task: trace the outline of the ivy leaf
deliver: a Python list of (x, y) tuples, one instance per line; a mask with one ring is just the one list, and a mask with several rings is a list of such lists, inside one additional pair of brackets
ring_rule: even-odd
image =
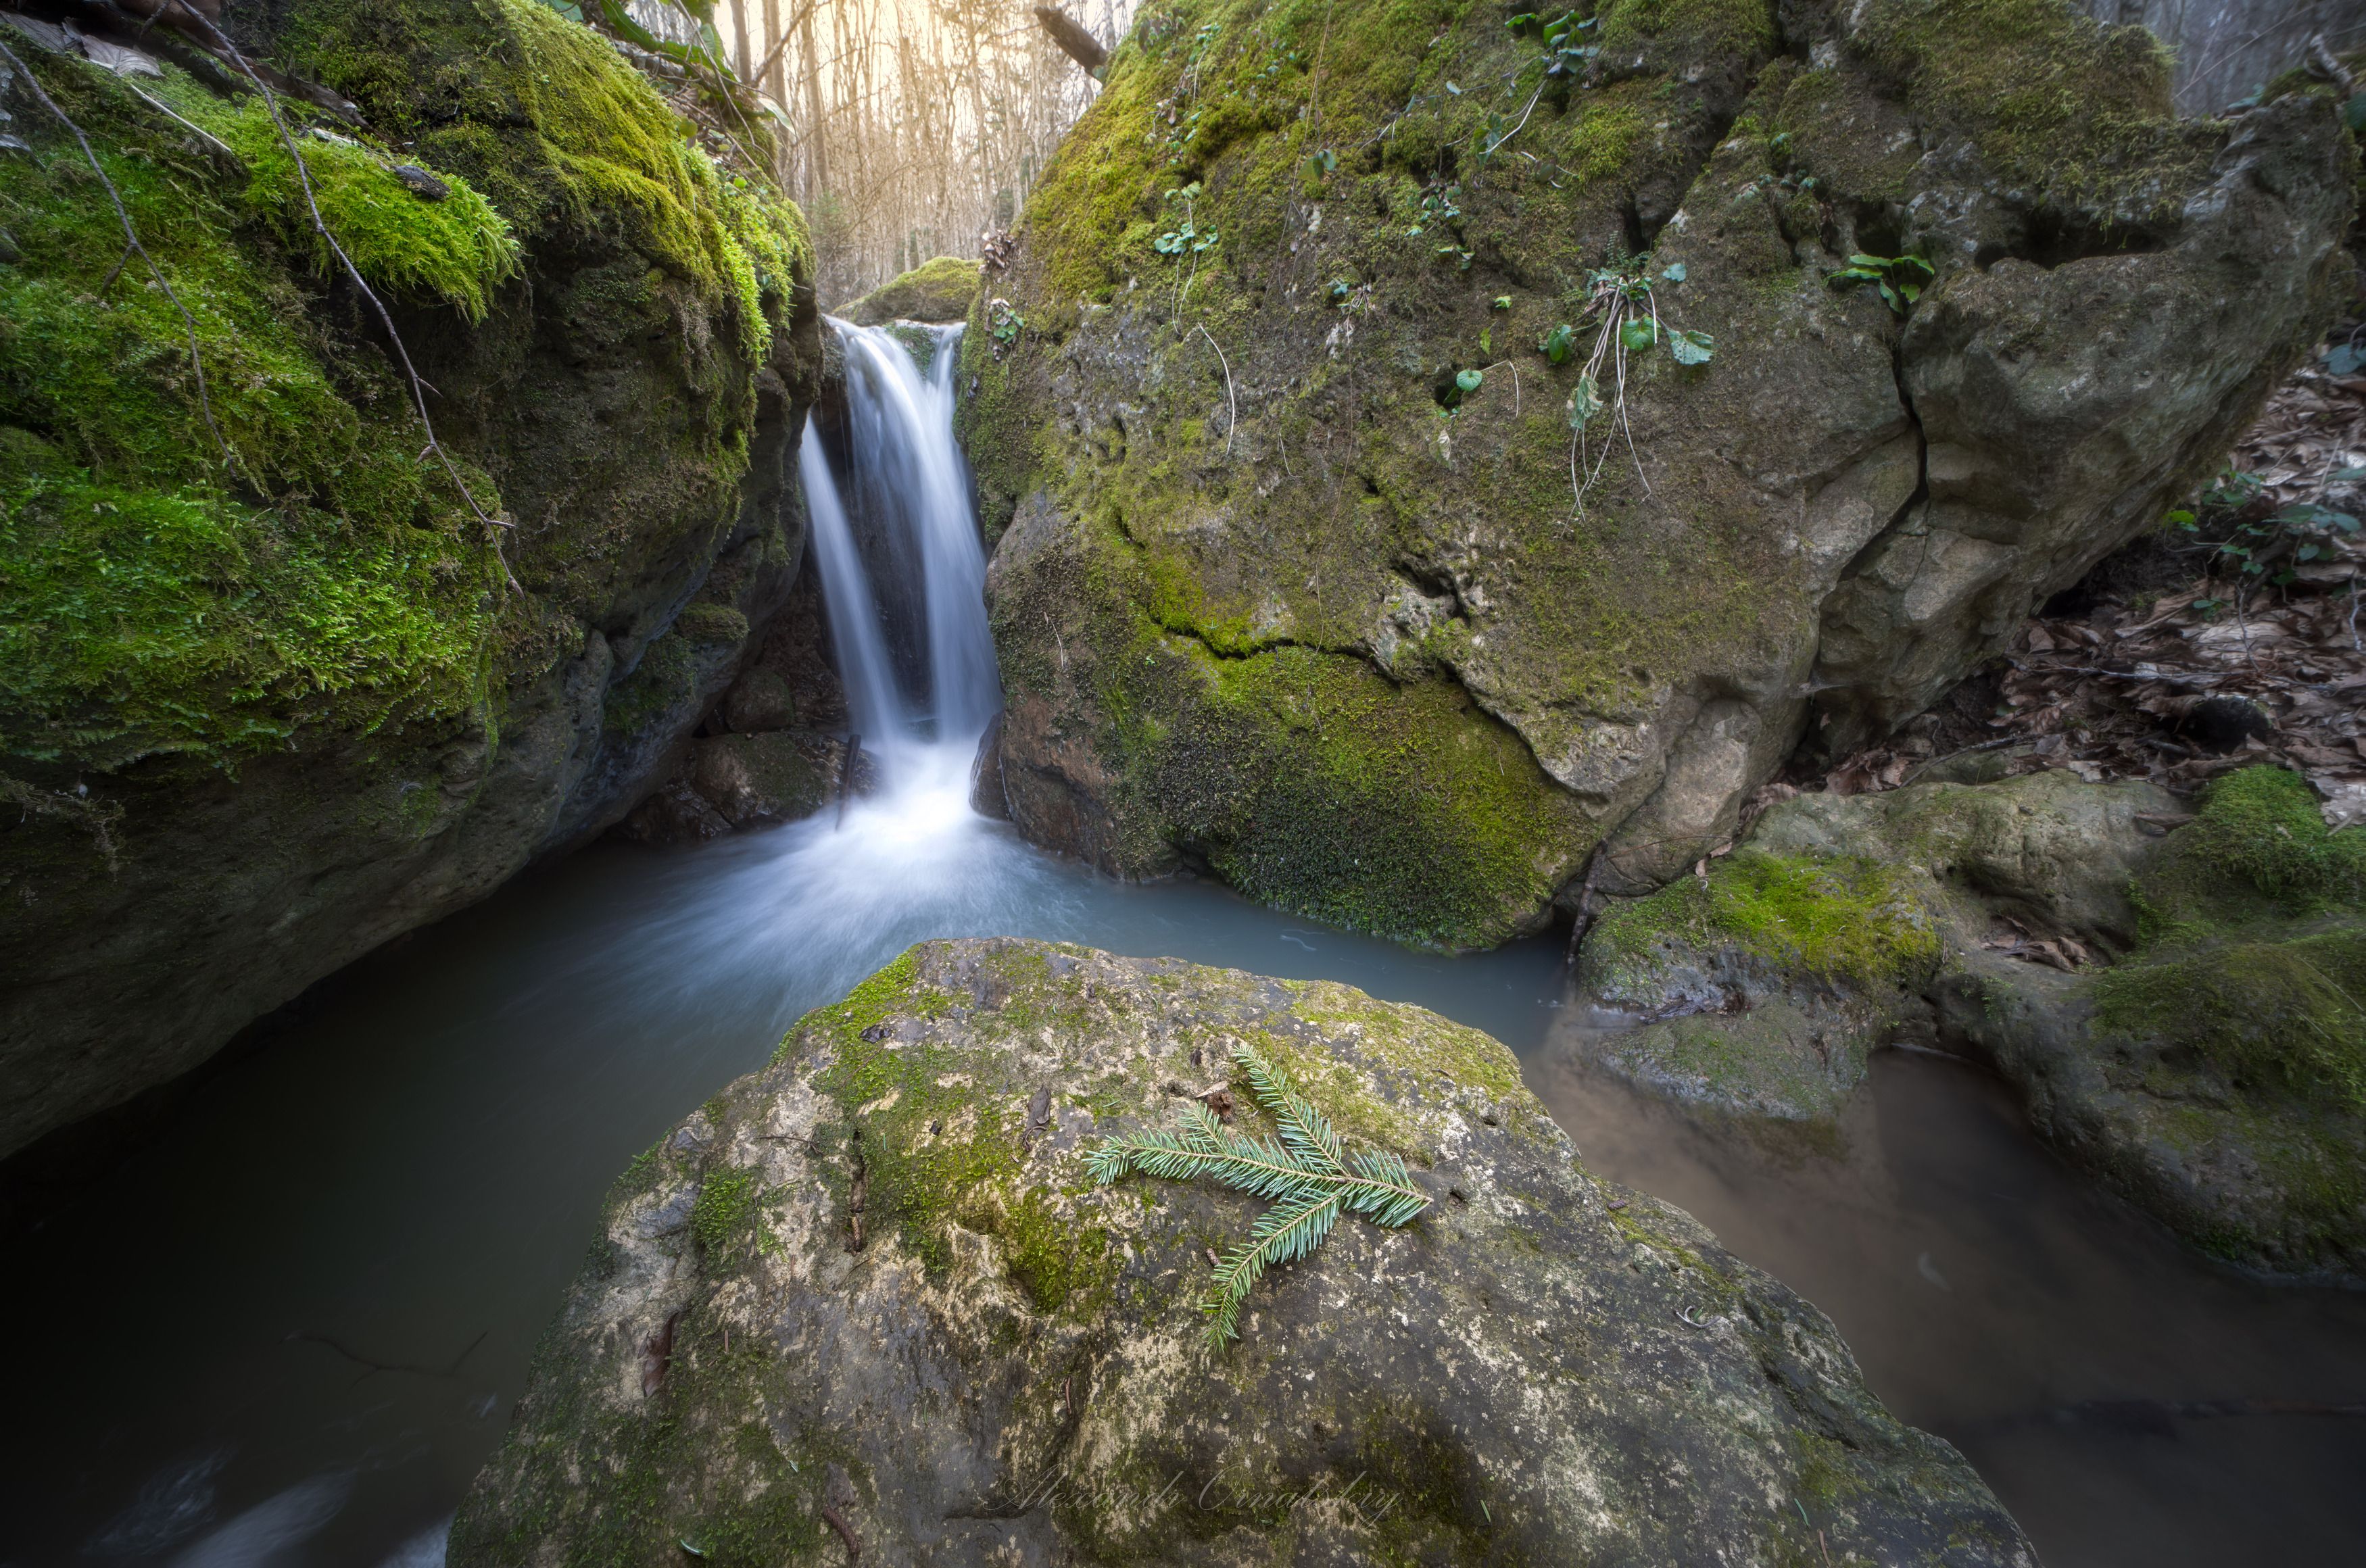
[(1572, 431), (1582, 431), (1602, 412), (1604, 406), (1598, 385), (1594, 377), (1589, 375), (1582, 376), (1567, 403), (1568, 422)]
[(1682, 284), (1685, 279), (1688, 273), (1684, 263), (1677, 262), (1671, 264), (1663, 270), (1661, 275), (1662, 281), (1672, 284)]
[(1550, 329), (1539, 341), (1538, 347), (1551, 364), (1559, 364), (1569, 357), (1574, 337), (1574, 328), (1568, 324), (1560, 324)]
[(1709, 333), (1695, 330), (1671, 331), (1669, 341), (1672, 355), (1679, 364), (1690, 366), (1707, 363), (1713, 356), (1714, 341)]
[(1483, 381), (1483, 374), (1478, 369), (1469, 369), (1459, 372), (1455, 378), (1455, 384), (1462, 394), (1467, 395), (1479, 389)]

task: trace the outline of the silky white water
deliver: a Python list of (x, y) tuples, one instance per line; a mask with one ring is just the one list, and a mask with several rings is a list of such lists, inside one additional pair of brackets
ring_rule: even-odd
[[(812, 540), (854, 727), (882, 762), (886, 796), (937, 792), (955, 752), (965, 767), (1001, 700), (984, 597), (986, 563), (965, 464), (953, 433), (954, 375), (962, 328), (932, 328), (930, 366), (924, 374), (895, 332), (829, 319), (845, 353), (846, 454), (851, 470), (842, 482), (812, 420), (801, 446), (800, 469), (813, 520)], [(855, 513), (873, 532), (871, 558), (918, 580), (883, 583), (866, 564), (845, 498), (851, 493)], [(918, 645), (916, 690), (897, 669), (891, 644)]]

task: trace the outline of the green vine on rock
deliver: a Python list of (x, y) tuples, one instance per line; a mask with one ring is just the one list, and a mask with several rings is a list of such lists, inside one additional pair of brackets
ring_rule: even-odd
[(1279, 1141), (1227, 1129), (1201, 1103), (1189, 1106), (1181, 1129), (1108, 1138), (1088, 1155), (1088, 1169), (1096, 1183), (1107, 1185), (1135, 1170), (1170, 1182), (1210, 1177), (1233, 1189), (1274, 1201), (1244, 1241), (1219, 1261), (1202, 1311), (1209, 1315), (1207, 1339), (1212, 1349), (1238, 1337), (1239, 1306), (1267, 1268), (1305, 1258), (1327, 1237), (1342, 1212), (1358, 1214), (1391, 1229), (1408, 1224), (1427, 1207), (1429, 1199), (1414, 1187), (1403, 1159), (1381, 1149), (1360, 1149), (1350, 1155), (1328, 1120), (1249, 1045), (1237, 1044), (1231, 1053), (1257, 1099), (1279, 1125)]

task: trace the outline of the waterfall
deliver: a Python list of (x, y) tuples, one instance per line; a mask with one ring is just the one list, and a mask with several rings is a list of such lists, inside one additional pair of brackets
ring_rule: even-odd
[(800, 468), (812, 521), (812, 540), (853, 727), (880, 759), (891, 793), (966, 767), (980, 737), (999, 706), (999, 687), (984, 602), (985, 561), (963, 459), (952, 433), (954, 367), (962, 328), (931, 328), (932, 351), (925, 375), (895, 331), (828, 319), (844, 350), (848, 471), (842, 483), (810, 418), (800, 452)]

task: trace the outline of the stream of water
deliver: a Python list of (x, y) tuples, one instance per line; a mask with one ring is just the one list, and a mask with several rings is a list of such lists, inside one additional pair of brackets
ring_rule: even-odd
[[(2366, 1420), (2290, 1411), (2366, 1401), (2366, 1294), (2266, 1285), (2208, 1264), (2068, 1171), (2034, 1142), (2000, 1085), (1965, 1066), (1887, 1052), (1847, 1113), (1842, 1152), (1766, 1152), (1715, 1137), (1578, 1069), (1559, 945), (1549, 939), (1453, 959), (1308, 924), (1193, 881), (1124, 887), (1041, 854), (967, 808), (969, 755), (994, 701), (965, 483), (950, 435), (949, 340), (923, 375), (887, 333), (847, 329), (855, 472), (836, 475), (807, 442), (806, 478), (850, 703), (887, 778), (838, 828), (827, 816), (674, 851), (602, 843), (374, 956), (309, 994), (262, 1047), (205, 1080), (163, 1130), (10, 1238), (0, 1327), (19, 1355), (1, 1456), (0, 1565), (115, 1562), (212, 1568), (440, 1563), (442, 1529), (524, 1384), (530, 1350), (593, 1238), (603, 1193), (635, 1153), (734, 1077), (760, 1064), (792, 1021), (924, 936), (1018, 934), (1351, 984), (1480, 1026), (1507, 1043), (1595, 1172), (1671, 1198), (1831, 1314), (1890, 1408), (1957, 1441), (2029, 1529), (2050, 1568), (2366, 1562)], [(862, 547), (880, 487), (913, 499), (900, 558)], [(869, 560), (904, 559), (922, 591), (879, 597)]]

